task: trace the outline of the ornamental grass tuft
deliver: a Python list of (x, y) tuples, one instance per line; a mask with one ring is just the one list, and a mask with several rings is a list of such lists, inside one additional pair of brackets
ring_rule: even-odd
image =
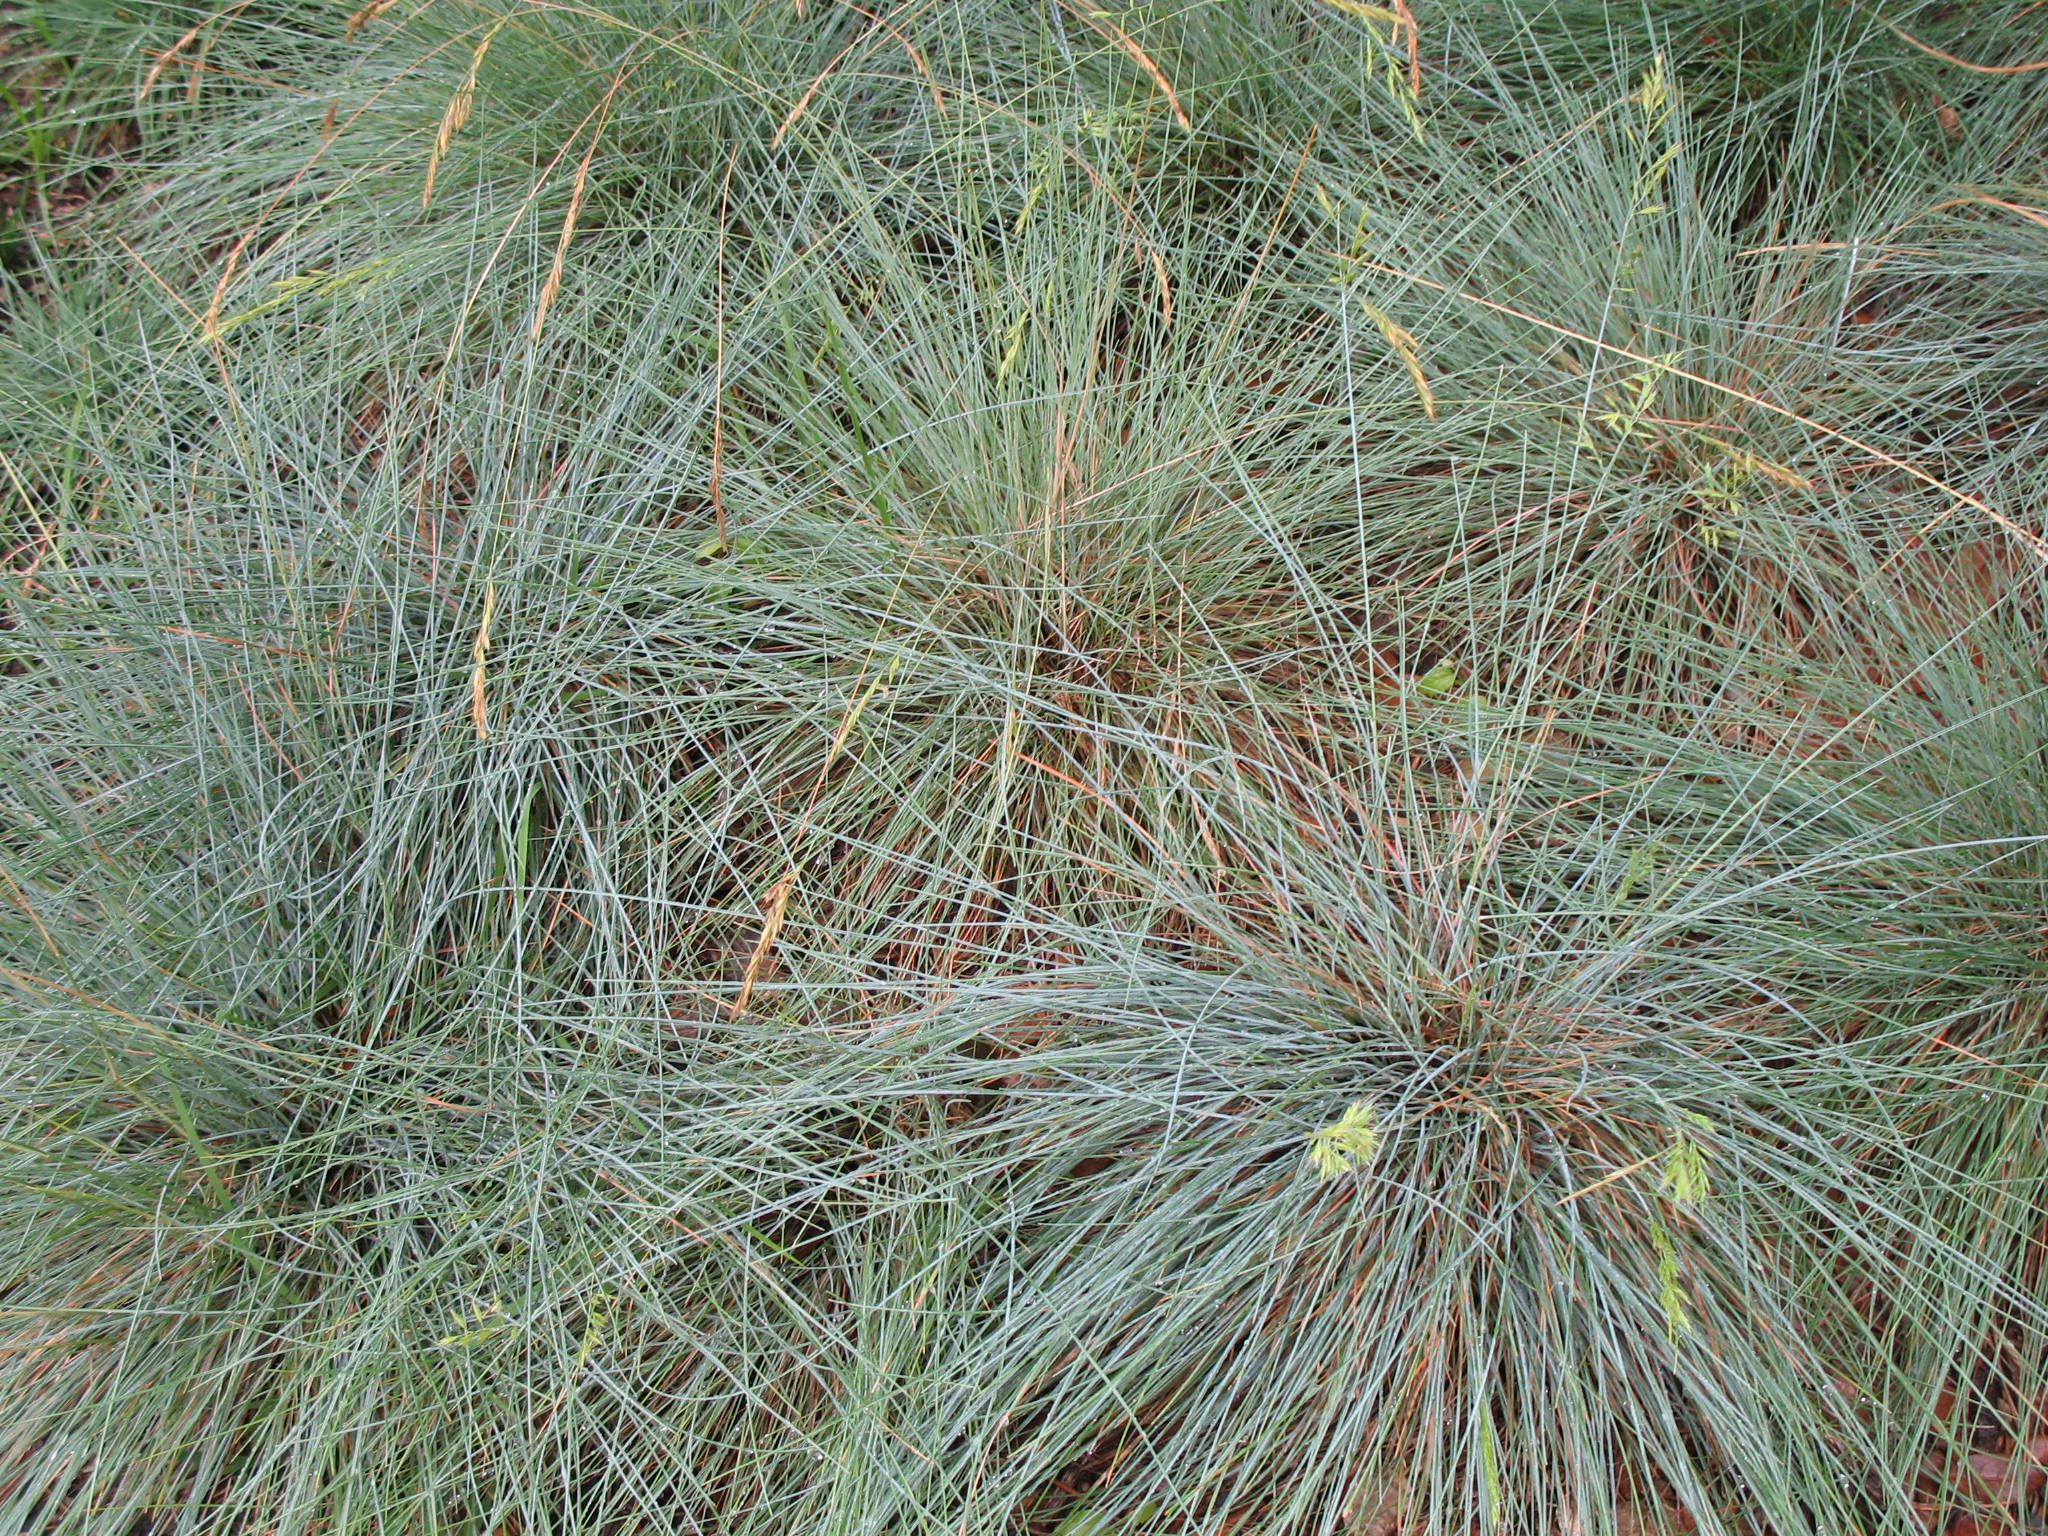
[(1540, 4), (1239, 0), (1101, 10), (1078, 1), (248, 0), (218, 8), (41, 0), (29, 19), (128, 148), (91, 201), (40, 227), (0, 294), (0, 997), (0, 1529), (50, 1536), (940, 1536), (1823, 1535), (2017, 1527), (2048, 1411), (2048, 112), (2044, 13), (2020, 2)]

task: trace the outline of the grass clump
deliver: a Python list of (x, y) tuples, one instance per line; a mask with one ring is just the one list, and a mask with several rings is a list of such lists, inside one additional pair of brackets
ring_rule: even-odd
[(1844, 1532), (2018, 1520), (2043, 1412), (2048, 695), (2042, 660), (2048, 237), (2039, 93), (2012, 66), (2027, 8), (1851, 10), (1714, 3), (1638, 24), (1595, 9), (1223, 3), (1192, 7), (433, 3), (230, 7), (159, 36), (51, 5), (84, 68), (131, 73), (140, 124), (125, 177), (15, 284), (0, 359), (7, 502), (0, 935), (8, 1000), (0, 1507), (12, 1529), (75, 1532)]

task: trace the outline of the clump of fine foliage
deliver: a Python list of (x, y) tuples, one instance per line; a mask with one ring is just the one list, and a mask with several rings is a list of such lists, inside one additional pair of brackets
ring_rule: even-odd
[(2018, 2), (1589, 4), (932, 0), (874, 10), (836, 0), (248, 0), (225, 7), (49, 0), (31, 18), (134, 147), (117, 183), (13, 264), (0, 349), (6, 564), (0, 637), (0, 1159), (0, 1528), (58, 1535), (301, 1533), (963, 1533), (1857, 1533), (2019, 1520), (2023, 1476), (1984, 1473), (2048, 1414), (2048, 541), (2048, 92), (2048, 13)]

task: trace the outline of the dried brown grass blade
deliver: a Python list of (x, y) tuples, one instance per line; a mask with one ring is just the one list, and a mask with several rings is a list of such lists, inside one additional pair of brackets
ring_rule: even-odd
[(498, 32), (505, 23), (501, 20), (490, 28), (476, 46), (464, 78), (445, 108), (431, 152), (421, 199), (422, 208), (429, 206), (437, 179), (438, 168), (454, 137), (470, 120), (480, 67)]
[(151, 64), (133, 98), (139, 103), (147, 97), (164, 71), (172, 62), (177, 61), (185, 48), (197, 38), (207, 23), (202, 21), (191, 28), (169, 47), (154, 56)]
[[(146, 98), (166, 68), (173, 62), (181, 61), (181, 53), (210, 26), (219, 26), (246, 10), (253, 0), (239, 0), (234, 4), (203, 19), (184, 34), (169, 48), (155, 55), (134, 98), (138, 103)], [(188, 100), (197, 94), (204, 59), (212, 45), (210, 39), (196, 60), (191, 61), (194, 73), (188, 90)]]
[(62, 953), (34, 907), (12, 875), (4, 866), (0, 866), (0, 879), (5, 879), (15, 904), (27, 915), (53, 957), (62, 960)]
[(446, 384), (451, 366), (465, 335), (469, 316), (481, 297), (497, 262), (525, 218), (528, 210), (539, 197), (583, 130), (600, 113), (600, 106), (593, 106), (567, 137), (561, 147), (542, 170), (508, 221), (470, 288), (451, 331), (434, 386), (434, 398), (438, 399)]
[(1153, 267), (1160, 295), (1162, 324), (1170, 329), (1173, 321), (1172, 292), (1167, 270), (1162, 256), (1155, 247), (1148, 251)]
[(736, 1018), (744, 1013), (780, 933), (797, 875), (796, 869), (790, 868), (772, 889), (763, 909), (761, 928), (743, 973), (740, 990), (731, 1008), (731, 1015)]
[(438, 174), (438, 167), (454, 136), (467, 122), (471, 114), (474, 95), (474, 74), (455, 91), (444, 111), (430, 155), (428, 168), (421, 197), (421, 207), (430, 205)]
[(352, 40), (358, 32), (378, 19), (395, 4), (398, 0), (370, 0), (349, 17), (345, 25), (344, 40)]
[(1061, 0), (1062, 5), (1098, 33), (1118, 46), (1149, 76), (1165, 97), (1177, 121), (1183, 129), (1192, 129), (1191, 120), (1163, 70), (1133, 38), (1119, 27), (1102, 11), (1089, 9), (1078, 0)]
[(1973, 192), (1970, 196), (1941, 202), (1930, 209), (1930, 213), (1953, 207), (1976, 203), (1987, 204), (2015, 213), (2048, 229), (2048, 214), (2041, 210), (1979, 192)]
[(1997, 76), (2010, 76), (2048, 70), (2048, 58), (2017, 65), (1994, 66), (1975, 63), (1961, 58), (1922, 41), (1887, 19), (1879, 17), (1881, 23), (1911, 46), (1939, 60), (1975, 73)]
[(530, 335), (532, 341), (539, 341), (549, 311), (560, 290), (568, 250), (572, 241), (583, 200), (590, 164), (599, 140), (594, 136), (579, 164), (572, 183), (571, 196), (549, 273), (540, 293)]
[(784, 872), (762, 905), (762, 926), (745, 969), (738, 994), (730, 1007), (730, 1018), (742, 1016), (777, 940), (800, 869), (802, 840), (810, 825), (810, 820), (830, 774), (865, 708), (896, 670), (894, 663), (850, 701), (812, 786), (806, 805), (791, 838), (791, 852)]
[(542, 288), (530, 334), (530, 341), (538, 341), (549, 310), (560, 290), (568, 250), (573, 239), (584, 197), (590, 165), (602, 139), (613, 100), (631, 73), (631, 69), (623, 63), (601, 104), (599, 115), (589, 144), (579, 163), (572, 183), (571, 196), (549, 274)]
[(1419, 51), (1419, 27), (1407, 0), (1394, 0), (1395, 8), (1399, 14), (1407, 39), (1409, 83), (1411, 96), (1419, 100), (1421, 92), (1421, 77)]
[[(905, 50), (913, 66), (925, 81), (931, 93), (935, 108), (942, 113), (945, 109), (944, 97), (937, 82), (921, 52), (900, 30), (887, 19), (850, 0), (841, 0), (841, 2), (889, 32)], [(799, 0), (799, 15), (801, 15), (801, 0)]]
[(1391, 7), (1367, 3), (1363, 0), (1325, 0), (1335, 8), (1368, 21), (1384, 22), (1390, 26), (1392, 38), (1398, 39), (1405, 35), (1410, 96), (1419, 98), (1421, 85), (1419, 50), (1419, 26), (1406, 0), (1393, 0)]
[(491, 641), (490, 632), (495, 613), (495, 584), (487, 581), (482, 618), (472, 648), (471, 717), (477, 739), (486, 739), (489, 734), (486, 686), (487, 668), (486, 659)]
[(800, 120), (813, 97), (845, 57), (876, 31), (878, 24), (871, 24), (867, 31), (842, 48), (821, 70), (780, 123), (771, 139), (769, 149), (776, 149), (793, 126)]
[(1370, 302), (1360, 298), (1359, 303), (1403, 363), (1428, 418), (1435, 421), (1438, 415), (1433, 392), (1421, 365), (1418, 345), (1413, 335), (1394, 321), (1391, 317)]

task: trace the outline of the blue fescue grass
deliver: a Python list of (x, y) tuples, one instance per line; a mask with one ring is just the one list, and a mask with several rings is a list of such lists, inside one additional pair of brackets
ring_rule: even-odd
[(9, 513), (0, 924), (9, 1010), (0, 1522), (35, 1532), (1333, 1532), (1916, 1531), (1988, 1496), (1954, 1469), (2041, 1429), (2048, 680), (2043, 677), (2044, 124), (2031, 77), (1959, 69), (1896, 34), (1987, 65), (2020, 62), (2028, 15), (1710, 5), (1642, 20), (1577, 8), (829, 6), (423, 4), (239, 8), (139, 30), (80, 3), (45, 7), (52, 40), (138, 93), (139, 144), (121, 190), (18, 288), (0, 358)]

